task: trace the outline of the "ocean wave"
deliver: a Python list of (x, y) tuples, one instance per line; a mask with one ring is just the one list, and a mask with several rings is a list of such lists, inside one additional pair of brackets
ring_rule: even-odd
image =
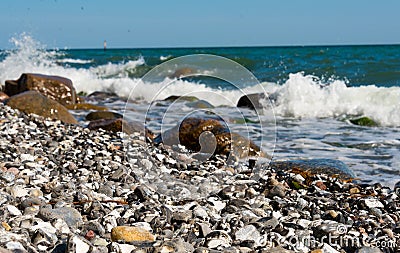
[(44, 46), (25, 34), (12, 40), (17, 50), (7, 51), (4, 58), (0, 63), (0, 82), (10, 79), (16, 79), (23, 73), (38, 73), (63, 76), (71, 79), (77, 90), (89, 93), (96, 91), (112, 91), (123, 97), (128, 97), (132, 92), (132, 98), (150, 101), (157, 99), (163, 99), (172, 95), (194, 95), (209, 102), (215, 106), (235, 106), (240, 97), (245, 94), (265, 92), (275, 98), (273, 102), (275, 115), (284, 117), (307, 118), (345, 117), (355, 115), (364, 115), (370, 117), (383, 126), (400, 126), (400, 87), (377, 87), (373, 85), (354, 87), (348, 87), (343, 80), (331, 80), (323, 83), (319, 78), (299, 72), (289, 75), (287, 81), (282, 84), (264, 82), (259, 85), (246, 87), (240, 90), (232, 90), (214, 89), (201, 82), (192, 82), (184, 80), (166, 79), (161, 82), (151, 82), (144, 83), (142, 79), (130, 75), (139, 67), (145, 65), (145, 59), (140, 56), (135, 60), (131, 60), (127, 62), (113, 63), (87, 68), (77, 68), (69, 66), (60, 66), (57, 61), (63, 55), (56, 50), (52, 51), (45, 50)]
[(59, 63), (63, 63), (80, 64), (89, 64), (93, 62), (93, 60), (87, 60), (77, 59), (66, 58), (62, 59), (59, 59), (55, 61)]

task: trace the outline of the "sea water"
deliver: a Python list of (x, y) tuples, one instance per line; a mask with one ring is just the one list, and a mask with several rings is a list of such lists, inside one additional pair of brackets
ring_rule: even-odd
[[(121, 99), (106, 104), (113, 110), (124, 113), (127, 98), (131, 96), (126, 108), (132, 118), (145, 119), (149, 128), (156, 132), (172, 127), (183, 116), (201, 108), (183, 102), (174, 106), (161, 102), (154, 105), (154, 94), (159, 101), (173, 95), (181, 95), (190, 94), (196, 91), (196, 97), (209, 103), (209, 109), (220, 115), (226, 115), (233, 130), (240, 133), (249, 133), (249, 138), (258, 143), (267, 135), (265, 146), (276, 160), (322, 158), (337, 159), (347, 164), (363, 182), (379, 182), (392, 187), (400, 178), (400, 45), (340, 46), (197, 48), (106, 49), (49, 49), (28, 35), (24, 34), (12, 40), (16, 49), (0, 51), (0, 83), (4, 84), (5, 80), (16, 79), (23, 73), (38, 73), (63, 76), (71, 79), (78, 92), (90, 93), (96, 91), (115, 92)], [(143, 82), (143, 76), (156, 66), (177, 57), (193, 54), (208, 54), (222, 56), (234, 61), (251, 71), (261, 84), (257, 85), (244, 83), (235, 86), (217, 79), (199, 76), (181, 79), (172, 77), (154, 82)], [(235, 105), (242, 94), (265, 92), (272, 98), (264, 109), (265, 115), (256, 115), (251, 109), (237, 109)], [(348, 119), (365, 115), (378, 123), (378, 127), (365, 127), (352, 125)], [(266, 118), (274, 116), (273, 124), (267, 124), (260, 130), (258, 123), (260, 119)], [(84, 118), (84, 112), (74, 112), (77, 117)], [(275, 133), (275, 138), (270, 138), (271, 133)], [(168, 117), (164, 116), (168, 110)]]

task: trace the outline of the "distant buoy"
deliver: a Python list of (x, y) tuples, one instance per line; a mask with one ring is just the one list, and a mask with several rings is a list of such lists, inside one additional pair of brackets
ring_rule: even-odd
[(103, 43), (104, 47), (104, 51), (106, 51), (107, 47), (107, 43), (105, 39), (104, 41), (104, 45)]

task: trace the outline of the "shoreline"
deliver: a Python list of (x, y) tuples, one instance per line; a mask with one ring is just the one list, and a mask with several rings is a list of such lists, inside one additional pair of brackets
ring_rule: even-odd
[[(293, 252), (341, 252), (395, 252), (400, 242), (400, 228), (399, 197), (393, 190), (378, 184), (364, 185), (342, 181), (322, 174), (312, 175), (287, 171), (276, 172), (267, 168), (262, 168), (262, 174), (244, 164), (228, 166), (221, 157), (202, 163), (194, 161), (178, 151), (162, 145), (158, 146), (147, 144), (139, 133), (133, 133), (130, 151), (134, 156), (127, 160), (121, 134), (98, 130), (91, 130), (21, 113), (0, 103), (1, 125), (1, 147), (0, 198), (3, 215), (0, 230), (0, 247), (16, 250), (34, 252), (55, 250), (81, 252), (144, 252), (168, 252), (172, 249), (176, 252)], [(356, 242), (361, 245), (334, 245), (323, 238)], [(314, 245), (292, 243), (297, 239), (313, 239)], [(376, 250), (383, 243), (392, 247), (383, 247), (386, 251)], [(375, 249), (362, 248), (370, 246)]]

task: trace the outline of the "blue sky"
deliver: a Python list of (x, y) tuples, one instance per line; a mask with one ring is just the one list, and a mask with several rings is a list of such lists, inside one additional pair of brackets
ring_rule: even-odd
[(0, 0), (0, 48), (11, 48), (10, 38), (23, 32), (30, 34), (37, 40), (51, 48), (100, 48), (106, 38), (109, 47), (177, 47), (232, 46), (314, 45), (341, 44), (400, 44), (400, 1), (394, 0), (379, 1), (361, 0), (288, 0), (232, 1), (213, 0), (191, 1), (147, 1), (117, 0)]

